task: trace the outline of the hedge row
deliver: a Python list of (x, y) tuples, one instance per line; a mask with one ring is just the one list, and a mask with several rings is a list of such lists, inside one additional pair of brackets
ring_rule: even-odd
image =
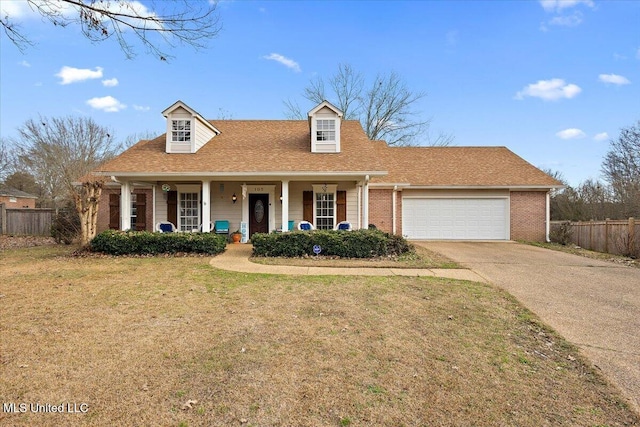
[(90, 243), (91, 251), (100, 252), (113, 255), (183, 253), (219, 254), (226, 249), (226, 236), (210, 233), (155, 233), (143, 231), (126, 231), (107, 230), (97, 235)]
[(399, 255), (413, 250), (412, 246), (401, 236), (387, 234), (377, 230), (356, 230), (354, 231), (299, 231), (277, 234), (255, 234), (250, 238), (253, 245), (253, 255), (258, 256), (285, 257), (297, 257), (307, 255), (314, 255), (313, 246), (320, 246), (322, 255), (337, 256), (348, 258), (367, 258), (391, 255)]

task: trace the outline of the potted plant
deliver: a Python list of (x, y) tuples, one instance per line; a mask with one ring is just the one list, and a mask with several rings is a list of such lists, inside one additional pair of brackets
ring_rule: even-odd
[(241, 239), (242, 235), (240, 231), (238, 230), (235, 231), (231, 233), (232, 242), (235, 243), (239, 243)]

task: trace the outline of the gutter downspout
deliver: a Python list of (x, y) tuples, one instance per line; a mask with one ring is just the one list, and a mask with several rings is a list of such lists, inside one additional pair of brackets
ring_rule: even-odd
[(392, 198), (392, 234), (396, 234), (397, 230), (396, 225), (396, 221), (397, 211), (396, 207), (397, 189), (398, 189), (397, 185), (393, 187)]
[(550, 191), (547, 191), (546, 196), (546, 225), (545, 234), (546, 232), (545, 238), (547, 243), (550, 243)]

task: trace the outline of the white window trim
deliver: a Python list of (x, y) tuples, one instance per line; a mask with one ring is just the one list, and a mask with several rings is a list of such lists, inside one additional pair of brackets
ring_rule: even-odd
[[(315, 131), (316, 142), (319, 143), (333, 144), (337, 141), (336, 136), (336, 119), (328, 118), (317, 118), (316, 121), (316, 133)], [(328, 139), (318, 140), (318, 134), (319, 132), (333, 132), (334, 139)], [(333, 129), (319, 129), (319, 121), (328, 122), (328, 124), (333, 124)]]
[(178, 212), (176, 212), (176, 216), (178, 224), (175, 225), (178, 230), (182, 230), (182, 224), (180, 212), (181, 206), (181, 194), (188, 193), (196, 193), (198, 196), (198, 214), (197, 223), (196, 227), (191, 230), (186, 230), (184, 231), (189, 232), (197, 229), (201, 223), (202, 214), (201, 209), (202, 208), (201, 204), (202, 200), (201, 191), (201, 186), (197, 185), (176, 185), (176, 187), (178, 194), (177, 206)]
[(313, 192), (313, 224), (317, 227), (317, 215), (316, 194), (333, 194), (333, 223), (331, 229), (335, 228), (336, 224), (337, 212), (337, 184), (312, 184)]
[[(171, 118), (169, 123), (170, 131), (170, 135), (169, 139), (172, 144), (180, 144), (191, 145), (193, 141), (193, 134), (194, 122), (193, 118)], [(189, 122), (189, 140), (182, 141), (174, 140), (173, 135), (174, 130), (173, 129), (173, 122), (177, 122), (180, 121)], [(187, 132), (185, 131), (176, 131), (179, 132)]]

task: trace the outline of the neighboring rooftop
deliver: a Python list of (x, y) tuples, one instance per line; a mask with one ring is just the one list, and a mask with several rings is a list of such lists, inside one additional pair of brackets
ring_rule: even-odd
[(16, 197), (25, 198), (30, 198), (37, 199), (38, 197), (36, 196), (3, 184), (0, 184), (0, 196)]

